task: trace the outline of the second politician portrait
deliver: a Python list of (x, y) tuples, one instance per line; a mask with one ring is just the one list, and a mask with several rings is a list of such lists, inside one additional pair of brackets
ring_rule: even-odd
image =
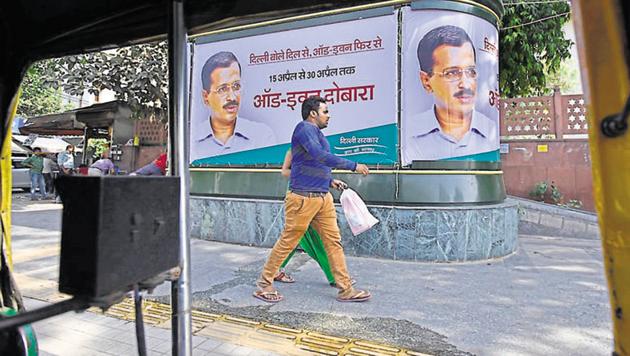
[[(432, 21), (423, 21), (424, 26), (418, 26), (414, 30), (408, 29), (405, 42), (408, 46), (403, 61), (404, 70), (403, 83), (403, 109), (401, 133), (402, 141), (401, 152), (403, 165), (411, 164), (415, 160), (421, 161), (464, 158), (474, 160), (478, 154), (496, 151), (499, 145), (498, 109), (490, 99), (497, 86), (497, 65), (496, 30), (483, 20), (460, 15), (461, 21), (450, 21), (444, 25), (439, 16), (432, 16)], [(414, 11), (410, 11), (408, 15), (413, 20)], [(428, 16), (424, 11), (422, 17)]]

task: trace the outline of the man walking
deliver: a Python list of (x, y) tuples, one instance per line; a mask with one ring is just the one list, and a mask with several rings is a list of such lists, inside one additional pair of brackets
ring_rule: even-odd
[(43, 162), (42, 151), (38, 146), (33, 149), (33, 155), (22, 162), (23, 165), (30, 168), (30, 175), (31, 181), (30, 196), (31, 200), (36, 200), (36, 189), (39, 189), (40, 195), (42, 200), (46, 199), (46, 186), (42, 172), (43, 168)]
[(278, 269), (290, 252), (294, 250), (309, 225), (313, 226), (322, 239), (339, 292), (337, 300), (341, 302), (360, 302), (368, 300), (371, 296), (368, 291), (353, 289), (347, 269), (332, 196), (329, 192), (330, 187), (341, 189), (346, 185), (343, 181), (332, 179), (331, 168), (347, 169), (366, 175), (370, 172), (367, 166), (330, 154), (330, 145), (320, 130), (328, 126), (330, 116), (325, 100), (314, 96), (306, 99), (302, 106), (303, 121), (298, 124), (294, 130), (291, 142), (292, 164), (289, 189), (285, 201), (285, 227), (279, 239), (274, 246), (257, 282), (258, 289), (253, 296), (268, 303), (280, 302), (283, 298), (274, 288), (272, 284)]

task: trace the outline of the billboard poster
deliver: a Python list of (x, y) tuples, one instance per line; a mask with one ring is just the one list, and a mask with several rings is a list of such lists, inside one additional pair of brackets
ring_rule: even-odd
[(193, 46), (191, 79), (190, 122), (191, 128), (190, 149), (192, 166), (221, 165), (276, 165), (282, 163), (285, 152), (289, 148), (293, 129), (302, 120), (301, 104), (307, 96), (318, 95), (328, 102), (331, 117), (328, 128), (323, 130), (334, 154), (363, 163), (376, 164), (394, 164), (397, 160), (397, 22), (396, 15), (388, 15), (212, 42), (212, 37), (199, 38)]
[(402, 166), (409, 165), (412, 161), (455, 160), (499, 161), (498, 31), (492, 24), (478, 17), (469, 14), (440, 10), (414, 10), (403, 8), (403, 20), (401, 70), (402, 95), (401, 100), (401, 150)]

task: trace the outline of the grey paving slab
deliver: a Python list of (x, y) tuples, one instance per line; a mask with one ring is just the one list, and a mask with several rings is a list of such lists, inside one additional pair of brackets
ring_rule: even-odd
[(235, 352), (235, 350), (239, 348), (239, 346), (235, 344), (227, 343), (221, 343), (218, 347), (212, 350), (212, 353), (218, 355), (233, 355), (233, 352)]
[(211, 353), (207, 351), (200, 349), (194, 348), (192, 352), (192, 355), (195, 356), (202, 356), (211, 355)]
[[(33, 324), (38, 339), (41, 355), (57, 355), (61, 356), (74, 355), (116, 355), (116, 356), (137, 354), (137, 348), (134, 323), (117, 319), (100, 314), (88, 312), (79, 314), (70, 312)], [(171, 348), (170, 330), (145, 325), (147, 350), (149, 355), (159, 355), (170, 354)], [(207, 343), (203, 352), (207, 354), (213, 342), (217, 346), (223, 343), (203, 336), (194, 336), (192, 344), (196, 346)], [(25, 297), (25, 305), (30, 309), (41, 307), (48, 303)], [(94, 333), (90, 326), (97, 327), (98, 332)], [(87, 318), (85, 314), (92, 314)], [(125, 326), (124, 331), (120, 326)]]
[(207, 340), (208, 339), (200, 336), (194, 335), (193, 334), (192, 340), (192, 344), (193, 348), (195, 348)]
[(214, 339), (208, 339), (203, 342), (199, 344), (196, 348), (201, 350), (208, 351), (212, 351), (218, 347), (222, 344), (222, 342)]
[[(261, 260), (266, 257), (266, 251), (257, 249), (253, 251), (250, 247), (236, 245), (218, 246), (205, 243), (201, 240), (191, 240), (191, 260), (195, 267), (191, 271), (191, 281), (193, 292), (198, 292), (207, 290), (216, 284), (228, 282), (234, 278), (234, 270), (247, 265), (254, 261)], [(164, 284), (155, 289), (152, 296), (165, 296), (170, 295), (170, 284)], [(206, 257), (214, 256), (210, 259)]]
[(230, 355), (237, 356), (249, 356), (254, 352), (257, 350), (248, 347), (240, 346), (230, 351)]
[(148, 345), (147, 348), (160, 353), (169, 353), (172, 349), (172, 344), (171, 340), (162, 340), (158, 343), (153, 345)]

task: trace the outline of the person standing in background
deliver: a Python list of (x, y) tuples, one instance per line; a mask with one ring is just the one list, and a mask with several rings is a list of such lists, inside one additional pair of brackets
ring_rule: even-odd
[(42, 200), (46, 198), (46, 187), (43, 175), (42, 176), (43, 164), (42, 150), (38, 147), (33, 148), (33, 155), (22, 162), (23, 165), (30, 168), (30, 175), (31, 181), (30, 196), (31, 200), (36, 200), (36, 190), (39, 189), (40, 195)]
[(74, 145), (67, 145), (66, 150), (60, 153), (57, 158), (57, 163), (60, 170), (60, 174), (71, 175), (75, 167), (74, 164)]
[[(74, 171), (75, 166), (74, 165), (74, 145), (67, 145), (66, 150), (58, 154), (57, 161), (59, 168), (59, 175), (72, 175)], [(56, 203), (61, 203), (61, 198), (57, 193), (55, 200)]]
[(44, 156), (43, 159), (43, 166), (42, 173), (44, 178), (46, 194), (52, 194), (54, 190), (53, 183), (52, 168), (53, 162), (48, 156)]

